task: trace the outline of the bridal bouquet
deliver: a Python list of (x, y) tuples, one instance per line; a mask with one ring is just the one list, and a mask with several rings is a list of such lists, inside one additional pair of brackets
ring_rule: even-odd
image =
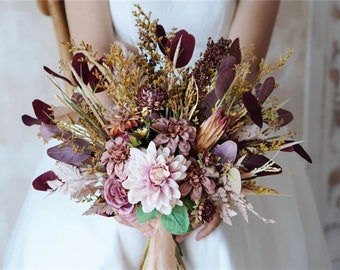
[[(195, 45), (195, 37), (184, 30), (172, 30), (167, 33), (165, 29), (137, 6), (135, 14), (139, 38), (135, 48), (119, 43), (112, 44), (110, 52), (99, 58), (89, 44), (67, 44), (74, 54), (72, 63), (61, 62), (62, 67), (71, 74), (68, 78), (45, 67), (55, 85), (60, 89), (60, 106), (49, 105), (39, 100), (32, 101), (36, 118), (24, 114), (22, 119), (27, 126), (40, 125), (40, 136), (45, 140), (56, 139), (61, 143), (47, 150), (47, 155), (56, 160), (55, 168), (37, 177), (32, 183), (35, 189), (53, 192), (61, 192), (78, 202), (90, 202), (90, 207), (84, 214), (97, 214), (110, 217), (117, 216), (126, 221), (140, 223), (155, 222), (155, 234), (151, 236), (140, 266), (146, 268), (151, 265), (166, 265), (170, 268), (175, 265), (179, 268), (185, 268), (172, 235), (182, 235), (194, 230), (200, 224), (209, 223), (216, 217), (231, 225), (232, 217), (239, 214), (247, 221), (249, 212), (257, 216), (267, 223), (275, 222), (260, 216), (246, 198), (246, 194), (277, 194), (275, 190), (256, 183), (255, 179), (264, 176), (282, 173), (282, 168), (273, 160), (280, 151), (296, 152), (311, 163), (310, 158), (298, 142), (292, 140), (294, 133), (284, 128), (294, 117), (273, 94), (278, 85), (271, 73), (286, 63), (290, 53), (270, 66), (262, 62), (256, 83), (247, 82), (250, 62), (242, 61), (238, 38), (232, 41), (222, 38), (216, 41), (208, 39), (206, 49), (195, 63), (189, 66)], [(166, 252), (170, 258), (154, 253), (162, 241), (166, 241)], [(71, 93), (64, 92), (55, 79), (61, 79), (71, 86)]]

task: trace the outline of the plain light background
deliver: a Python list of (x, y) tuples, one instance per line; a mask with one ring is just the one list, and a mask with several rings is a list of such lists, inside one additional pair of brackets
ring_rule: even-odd
[(2, 258), (11, 232), (27, 191), (31, 186), (31, 177), (35, 169), (37, 161), (42, 154), (43, 142), (37, 138), (37, 129), (24, 126), (21, 120), (21, 115), (27, 113), (34, 116), (31, 103), (36, 98), (51, 102), (54, 102), (53, 92), (54, 90), (42, 67), (46, 65), (54, 69), (58, 67), (59, 56), (54, 32), (50, 18), (42, 15), (39, 11), (35, 1), (0, 1), (0, 116), (0, 247), (0, 265), (2, 265)]

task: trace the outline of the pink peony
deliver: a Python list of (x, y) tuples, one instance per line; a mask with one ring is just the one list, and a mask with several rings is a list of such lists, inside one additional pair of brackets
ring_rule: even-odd
[(135, 207), (133, 204), (129, 203), (128, 198), (128, 192), (122, 185), (123, 180), (117, 177), (113, 176), (111, 176), (105, 181), (104, 186), (104, 197), (108, 205), (112, 207), (116, 212), (124, 218), (129, 221), (135, 221), (136, 217), (134, 213)]
[(190, 163), (182, 155), (172, 156), (170, 154), (170, 149), (161, 147), (157, 151), (154, 143), (151, 141), (146, 151), (135, 148), (130, 149), (130, 159), (127, 164), (127, 180), (123, 182), (123, 187), (129, 190), (128, 195), (129, 203), (134, 204), (141, 202), (143, 212), (148, 213), (155, 209), (161, 213), (167, 215), (171, 213), (172, 209), (175, 205), (182, 205), (181, 196), (177, 182), (184, 179), (187, 176), (185, 172)]

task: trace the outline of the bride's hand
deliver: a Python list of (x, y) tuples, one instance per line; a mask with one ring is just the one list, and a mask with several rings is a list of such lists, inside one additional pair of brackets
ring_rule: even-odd
[(136, 221), (131, 222), (125, 219), (118, 215), (119, 216), (115, 216), (116, 221), (126, 226), (132, 227), (137, 229), (143, 233), (146, 237), (152, 237), (154, 234), (158, 225), (158, 218), (156, 218), (144, 223), (139, 223)]
[[(206, 237), (218, 227), (222, 220), (221, 221), (220, 215), (218, 211), (216, 211), (216, 212), (213, 216), (212, 220), (209, 222), (202, 225), (203, 224), (197, 223), (193, 224), (193, 228), (194, 230), (202, 226), (204, 227), (201, 229), (200, 229), (195, 238), (198, 241)], [(176, 240), (177, 242), (181, 242), (185, 239), (191, 234), (189, 232), (188, 234), (180, 235), (176, 236)]]

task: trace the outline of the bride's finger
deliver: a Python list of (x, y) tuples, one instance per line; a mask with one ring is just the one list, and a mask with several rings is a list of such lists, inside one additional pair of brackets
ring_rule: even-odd
[(175, 238), (176, 242), (180, 243), (181, 242), (187, 238), (190, 234), (191, 233), (187, 233), (182, 235), (177, 235)]
[(120, 223), (121, 224), (131, 227), (135, 227), (132, 223), (121, 217), (121, 216), (118, 215), (114, 217), (116, 221)]
[(204, 238), (210, 234), (210, 233), (216, 229), (221, 222), (221, 219), (219, 213), (217, 212), (213, 217), (213, 218), (210, 222), (205, 224), (203, 228), (198, 232), (195, 238), (198, 241)]
[[(181, 235), (177, 235), (175, 239), (178, 243), (179, 243), (186, 239), (191, 233), (190, 231), (189, 233), (188, 233)], [(203, 224), (199, 222), (192, 222), (191, 225), (193, 229), (194, 230), (198, 228)]]

